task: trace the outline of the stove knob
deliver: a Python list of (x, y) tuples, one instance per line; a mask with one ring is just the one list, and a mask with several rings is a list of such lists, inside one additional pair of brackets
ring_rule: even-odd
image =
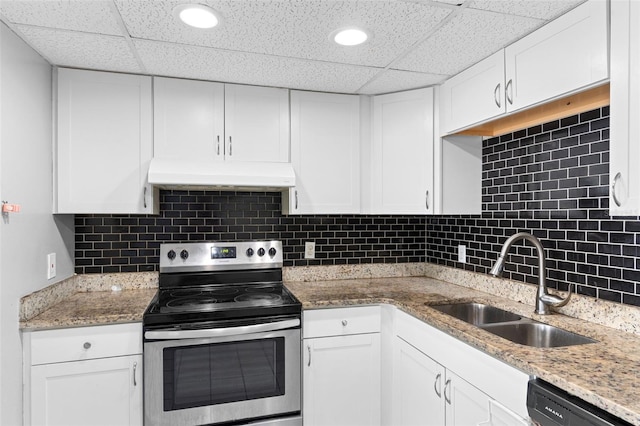
[(254, 250), (252, 248), (248, 248), (246, 251), (246, 255), (249, 257), (253, 256), (254, 254)]
[(180, 255), (181, 259), (186, 260), (189, 256), (189, 255), (188, 251), (183, 249), (180, 253)]
[(259, 248), (257, 252), (260, 257), (264, 256), (265, 252), (265, 249), (263, 248)]
[(167, 254), (167, 256), (170, 260), (174, 260), (176, 258), (176, 254), (174, 250), (170, 250)]
[(270, 257), (274, 257), (276, 254), (276, 249), (273, 247), (271, 247), (268, 252)]

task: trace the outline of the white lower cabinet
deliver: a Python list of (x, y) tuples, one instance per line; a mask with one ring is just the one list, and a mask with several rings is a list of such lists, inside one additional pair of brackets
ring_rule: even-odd
[(396, 338), (393, 383), (394, 425), (428, 425), (432, 424), (445, 425), (445, 415), (442, 396), (445, 372), (444, 367), (433, 360), (401, 338)]
[(398, 311), (396, 317), (396, 338), (394, 344), (392, 417), (394, 426), (509, 426), (528, 425), (526, 406), (528, 375), (513, 368), (408, 315)]
[(303, 343), (303, 422), (305, 426), (366, 425), (380, 425), (380, 307), (360, 307), (352, 308), (305, 311), (303, 333), (305, 337)]
[(31, 397), (32, 411), (31, 420), (33, 425), (52, 425), (69, 426), (102, 425), (106, 426), (123, 425), (141, 425), (142, 409), (142, 355), (134, 355), (93, 360), (48, 364), (31, 367)]
[(529, 426), (526, 402), (528, 375), (393, 307), (367, 306), (361, 307), (310, 310), (304, 312), (303, 331), (303, 420), (305, 426), (334, 425), (453, 426)]
[(379, 424), (379, 368), (380, 336), (378, 332), (358, 335), (305, 339), (306, 352), (304, 371), (304, 425), (372, 425)]
[(142, 347), (141, 324), (125, 324), (24, 332), (25, 384), (24, 392), (25, 412), (25, 425), (96, 426), (126, 426), (143, 425), (142, 409), (143, 405), (142, 380)]
[(489, 418), (489, 397), (485, 394), (456, 375), (402, 339), (397, 337), (396, 346), (396, 358), (394, 390), (394, 402), (397, 408), (394, 425), (444, 425), (451, 426), (458, 425), (463, 426), (484, 424)]

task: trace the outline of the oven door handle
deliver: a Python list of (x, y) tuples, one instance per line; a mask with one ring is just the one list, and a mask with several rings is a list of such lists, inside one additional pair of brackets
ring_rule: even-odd
[(276, 322), (235, 327), (197, 330), (167, 330), (145, 331), (145, 339), (154, 340), (174, 340), (200, 338), (210, 338), (239, 335), (243, 335), (260, 332), (267, 332), (281, 330), (300, 326), (300, 318)]

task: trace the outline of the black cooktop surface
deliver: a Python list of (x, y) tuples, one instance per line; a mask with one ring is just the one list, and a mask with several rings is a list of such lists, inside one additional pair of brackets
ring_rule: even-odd
[(248, 284), (183, 286), (171, 288), (161, 288), (144, 314), (143, 323), (148, 324), (206, 321), (218, 319), (245, 318), (268, 315), (296, 314), (301, 312), (301, 304), (280, 281), (279, 282), (253, 283)]

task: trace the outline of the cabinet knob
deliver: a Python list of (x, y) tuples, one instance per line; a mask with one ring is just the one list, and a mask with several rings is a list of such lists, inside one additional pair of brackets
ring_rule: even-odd
[(347, 320), (342, 320), (342, 322), (341, 322), (343, 326), (347, 326), (348, 322)]
[(83, 344), (83, 348), (86, 350), (90, 349), (92, 345), (91, 344), (90, 342), (86, 342)]

